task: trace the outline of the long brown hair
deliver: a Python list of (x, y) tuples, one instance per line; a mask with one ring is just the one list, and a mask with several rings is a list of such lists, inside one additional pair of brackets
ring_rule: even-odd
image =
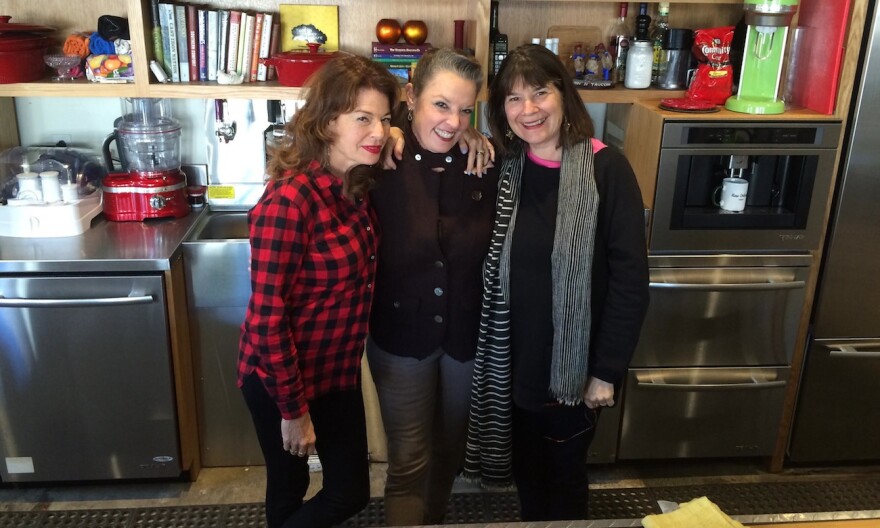
[[(336, 139), (330, 130), (330, 123), (339, 116), (355, 109), (360, 91), (364, 89), (375, 89), (387, 97), (390, 109), (394, 109), (399, 97), (399, 86), (397, 80), (382, 65), (360, 56), (340, 52), (338, 57), (332, 59), (311, 76), (306, 84), (305, 103), (285, 126), (283, 136), (274, 150), (267, 165), (267, 172), (272, 180), (289, 178), (298, 173), (306, 172), (312, 161), (317, 161), (325, 170), (329, 165), (329, 148)], [(358, 166), (350, 170), (347, 176), (347, 192), (354, 197), (363, 197), (374, 181), (378, 167)]]
[(543, 46), (531, 44), (526, 44), (515, 49), (504, 60), (490, 86), (487, 110), (489, 127), (500, 155), (507, 155), (522, 148), (522, 140), (513, 134), (508, 134), (509, 128), (505, 111), (505, 101), (516, 83), (521, 80), (526, 86), (541, 87), (552, 85), (558, 89), (562, 96), (563, 112), (566, 122), (560, 132), (560, 146), (567, 148), (593, 136), (594, 132), (592, 121), (577, 90), (568, 71), (558, 57)]

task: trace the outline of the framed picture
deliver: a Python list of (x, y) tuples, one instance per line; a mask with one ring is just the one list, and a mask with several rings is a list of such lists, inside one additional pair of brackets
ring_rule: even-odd
[(279, 47), (281, 51), (286, 51), (305, 48), (307, 42), (316, 42), (322, 45), (322, 51), (339, 51), (339, 38), (338, 5), (316, 5), (282, 4), (279, 7), (280, 15), (280, 26)]

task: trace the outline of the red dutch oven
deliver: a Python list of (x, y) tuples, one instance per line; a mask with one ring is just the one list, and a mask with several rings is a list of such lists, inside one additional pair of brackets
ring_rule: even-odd
[(308, 51), (290, 51), (274, 55), (268, 58), (263, 58), (259, 61), (268, 66), (274, 66), (277, 71), (279, 83), (284, 86), (302, 87), (308, 78), (330, 60), (337, 56), (337, 52), (319, 52), (319, 44), (308, 43)]
[(49, 39), (46, 35), (54, 31), (52, 27), (24, 24), (10, 23), (11, 16), (0, 16), (0, 84), (27, 82), (37, 80), (43, 77), (45, 72), (44, 56), (49, 44)]

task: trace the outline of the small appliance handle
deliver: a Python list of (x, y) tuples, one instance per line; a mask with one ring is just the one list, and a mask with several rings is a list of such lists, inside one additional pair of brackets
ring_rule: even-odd
[[(104, 140), (102, 144), (102, 150), (104, 161), (108, 172), (114, 172), (114, 167), (110, 150), (110, 144), (118, 139), (116, 131), (115, 130), (107, 135)], [(117, 147), (118, 149), (118, 142)]]

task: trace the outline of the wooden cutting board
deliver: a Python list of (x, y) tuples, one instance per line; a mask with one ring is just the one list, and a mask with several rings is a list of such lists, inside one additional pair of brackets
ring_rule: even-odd
[(571, 58), (576, 44), (580, 43), (582, 47), (583, 52), (588, 56), (599, 42), (604, 42), (604, 36), (602, 31), (598, 27), (592, 26), (562, 25), (548, 27), (547, 38), (559, 38), (559, 56), (573, 74), (574, 72), (573, 62)]

